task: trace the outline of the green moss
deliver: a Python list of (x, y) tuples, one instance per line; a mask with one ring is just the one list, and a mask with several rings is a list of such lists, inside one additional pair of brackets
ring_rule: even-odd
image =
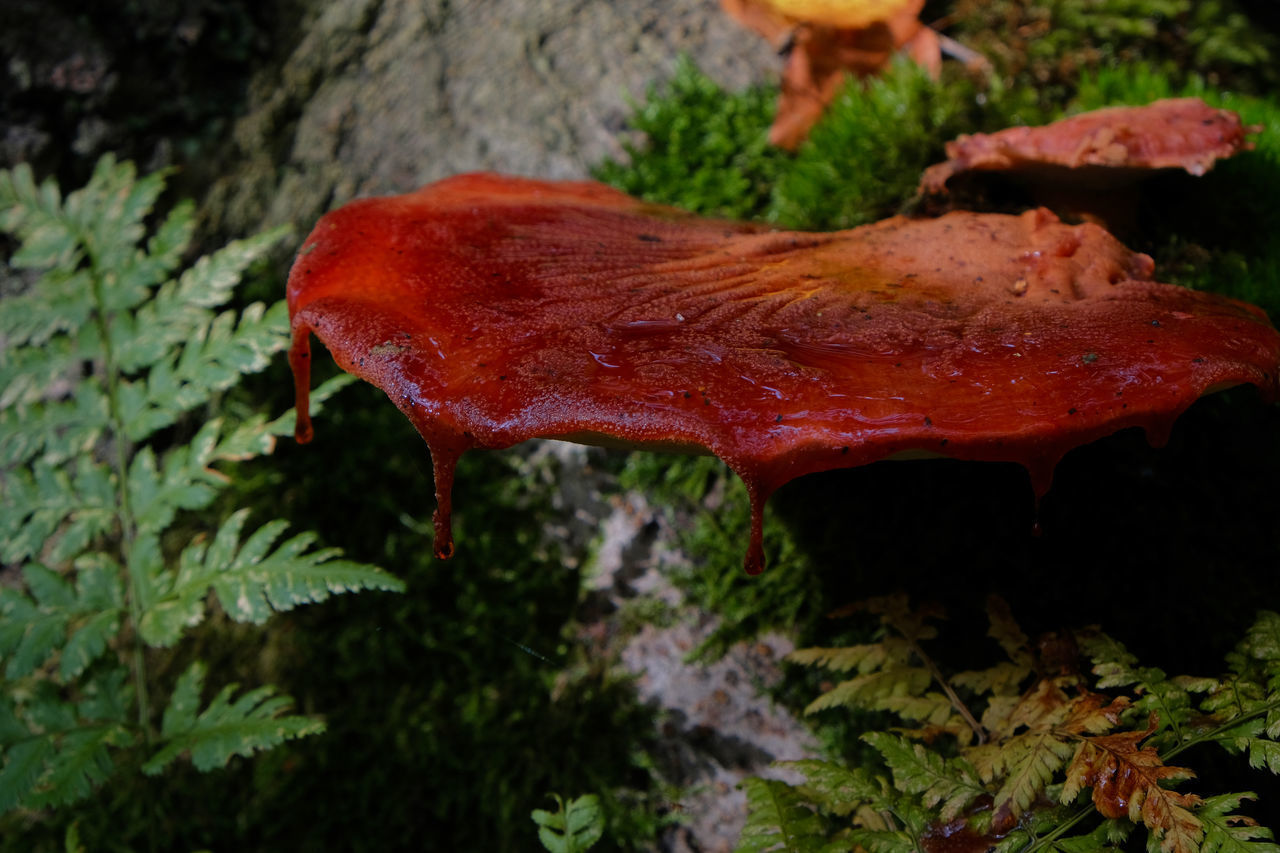
[(776, 91), (761, 86), (739, 93), (726, 92), (684, 57), (666, 90), (650, 89), (646, 102), (636, 108), (630, 125), (645, 136), (643, 142), (625, 145), (629, 163), (607, 162), (595, 169), (596, 177), (632, 195), (707, 215), (742, 219), (759, 217), (767, 207), (770, 192), (787, 155), (768, 144), (767, 135), (773, 114)]
[(977, 88), (966, 78), (949, 75), (938, 83), (916, 64), (904, 60), (896, 62), (883, 76), (867, 82), (850, 81), (781, 174), (772, 196), (767, 218), (789, 228), (824, 229), (848, 228), (896, 214), (913, 196), (922, 170), (943, 157), (943, 144), (955, 135), (985, 128), (989, 109), (979, 97)]
[(690, 559), (690, 566), (674, 578), (694, 605), (718, 615), (721, 623), (692, 655), (701, 659), (717, 659), (735, 642), (751, 639), (770, 629), (805, 632), (822, 614), (825, 599), (815, 564), (797, 544), (788, 526), (769, 512), (765, 518), (766, 572), (752, 578), (742, 570), (749, 527), (749, 501), (744, 485), (720, 460), (705, 456), (673, 456), (639, 453), (630, 454), (619, 479), (621, 488), (642, 490), (653, 503), (666, 507), (679, 533), (679, 543)]
[(1032, 86), (1041, 105), (1058, 108), (1071, 98), (1082, 73), (1141, 64), (1151, 65), (1178, 83), (1197, 72), (1221, 86), (1263, 92), (1276, 82), (1276, 38), (1242, 13), (1240, 4), (1231, 0), (958, 0), (949, 18), (955, 23), (951, 35), (990, 58), (999, 77), (1017, 86)]

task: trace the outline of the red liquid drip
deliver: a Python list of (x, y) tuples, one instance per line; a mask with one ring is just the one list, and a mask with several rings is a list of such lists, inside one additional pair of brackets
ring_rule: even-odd
[(313, 439), (314, 433), (309, 411), (310, 405), (310, 328), (303, 324), (299, 324), (293, 329), (291, 346), (288, 355), (295, 386), (295, 439), (300, 443), (308, 443)]
[(437, 506), (433, 514), (434, 540), (434, 554), (437, 559), (448, 560), (453, 556), (455, 550), (452, 532), (451, 517), (452, 512), (451, 495), (455, 472), (460, 453), (429, 445), (433, 466)]
[(747, 574), (754, 576), (759, 574), (764, 570), (766, 563), (763, 547), (763, 512), (766, 499), (749, 486), (750, 498), (750, 528), (748, 545), (744, 561), (744, 567)]

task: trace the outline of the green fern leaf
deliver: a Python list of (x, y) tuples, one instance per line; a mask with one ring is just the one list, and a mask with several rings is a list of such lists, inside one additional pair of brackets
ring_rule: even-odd
[(883, 700), (913, 696), (922, 693), (932, 681), (930, 672), (922, 667), (903, 667), (896, 669), (870, 673), (840, 683), (816, 699), (805, 708), (805, 714), (812, 714), (825, 709), (846, 706), (868, 708), (880, 708)]
[(937, 811), (940, 819), (945, 822), (950, 821), (978, 798), (989, 794), (978, 778), (977, 771), (964, 759), (948, 759), (928, 750), (922, 745), (885, 732), (871, 732), (861, 736), (863, 740), (877, 750), (885, 760), (893, 775), (896, 788), (906, 793), (921, 796), (925, 808)]
[(69, 804), (87, 798), (95, 788), (111, 776), (115, 769), (110, 753), (109, 747), (122, 745), (130, 740), (121, 726), (99, 726), (81, 729), (65, 734), (58, 745), (56, 753), (50, 756), (48, 768), (31, 787), (31, 793), (23, 799), (23, 806), (30, 808), (46, 808)]
[(822, 667), (839, 672), (845, 672), (856, 669), (860, 673), (867, 673), (883, 667), (890, 662), (888, 649), (881, 643), (835, 648), (812, 648), (798, 649), (788, 654), (785, 659), (790, 662), (802, 665)]
[(1270, 738), (1267, 729), (1267, 721), (1265, 717), (1253, 717), (1223, 730), (1213, 739), (1231, 754), (1246, 754), (1251, 767), (1258, 769), (1266, 769), (1275, 774), (1280, 774), (1280, 742)]
[(1207, 797), (1195, 812), (1204, 827), (1204, 836), (1200, 846), (1200, 853), (1280, 853), (1280, 845), (1274, 844), (1272, 830), (1257, 825), (1252, 819), (1232, 814), (1245, 799), (1255, 799), (1256, 795), (1246, 792)]
[(558, 804), (557, 812), (538, 809), (533, 811), (530, 816), (537, 826), (539, 839), (543, 846), (552, 853), (583, 853), (592, 847), (603, 837), (605, 826), (604, 814), (596, 795), (589, 794), (565, 802), (559, 795), (552, 795)]
[[(1262, 611), (1251, 627), (1240, 649), (1242, 653), (1261, 664), (1263, 671), (1272, 691), (1280, 692), (1280, 614), (1272, 611)], [(1280, 737), (1280, 730), (1271, 736)]]
[[(60, 465), (73, 458), (86, 456), (102, 436), (109, 419), (107, 398), (95, 384), (86, 381), (77, 387), (70, 398), (33, 403), (6, 402), (4, 393), (0, 391), (0, 467), (16, 468), (37, 459), (42, 463), (54, 466)], [(33, 384), (44, 392), (51, 386), (53, 379)]]
[(216, 393), (230, 388), (244, 375), (261, 371), (287, 344), (287, 307), (281, 301), (269, 309), (259, 303), (249, 306), (240, 316), (228, 311), (216, 316), (206, 325), (196, 330), (176, 357), (153, 365), (144, 384), (134, 383), (122, 405), (125, 433), (131, 440), (138, 441), (171, 424), (188, 411), (207, 402)]
[[(175, 281), (168, 281), (155, 292), (154, 297), (133, 313), (119, 313), (112, 318), (111, 338), (121, 369), (127, 373), (159, 362), (173, 350), (199, 335), (205, 335), (214, 316), (211, 309), (225, 305), (248, 266), (262, 257), (288, 232), (282, 227), (245, 240), (235, 241), (212, 255), (203, 257)], [(153, 260), (154, 265), (167, 264), (167, 256)], [(188, 227), (181, 221), (174, 226), (176, 230)], [(149, 248), (156, 250), (155, 239)], [(157, 241), (164, 236), (162, 232), (157, 235)]]
[(273, 687), (259, 687), (231, 701), (237, 685), (227, 685), (202, 712), (198, 710), (205, 672), (204, 665), (198, 662), (191, 665), (179, 679), (164, 714), (161, 735), (167, 743), (142, 766), (143, 772), (153, 776), (186, 752), (190, 753), (192, 762), (198, 770), (206, 771), (222, 767), (235, 755), (247, 757), (257, 751), (273, 747), (287, 740), (319, 733), (325, 729), (323, 723), (305, 716), (280, 716), (293, 702), (288, 697), (277, 696)]
[(983, 670), (975, 670), (958, 673), (948, 679), (954, 687), (964, 687), (979, 695), (986, 693), (1005, 697), (1021, 695), (1020, 685), (1033, 672), (1029, 666), (1011, 662), (1002, 662)]
[(744, 780), (741, 786), (747, 793), (748, 816), (734, 853), (764, 853), (768, 851), (784, 851), (788, 853), (824, 853), (837, 850), (847, 850), (849, 845), (830, 841), (826, 821), (804, 799), (798, 790), (781, 781), (751, 777)]
[[(310, 412), (313, 417), (319, 413), (320, 406), (340, 390), (355, 382), (356, 378), (351, 374), (345, 372), (337, 374), (319, 385), (310, 394)], [(295, 430), (296, 420), (296, 413), (295, 409), (290, 409), (266, 425), (265, 432), (271, 436), (292, 436)]]
[(1119, 642), (1100, 632), (1083, 635), (1079, 640), (1081, 648), (1094, 662), (1093, 673), (1099, 677), (1095, 685), (1101, 689), (1134, 686), (1140, 696), (1133, 706), (1137, 718), (1145, 719), (1154, 712), (1158, 721), (1156, 733), (1171, 728), (1180, 740), (1182, 726), (1189, 722), (1193, 710), (1189, 688), (1200, 690), (1208, 689), (1214, 682), (1171, 679), (1159, 668), (1138, 666), (1137, 659)]
[[(143, 221), (163, 189), (167, 172), (158, 171), (139, 179), (131, 162), (118, 162), (109, 156), (100, 159), (88, 184), (68, 195), (62, 209), (73, 223), (93, 266), (100, 270), (119, 270), (127, 267), (145, 233)], [(107, 311), (129, 310), (146, 298), (146, 290), (116, 276), (108, 282), (103, 294)]]
[(272, 548), (287, 526), (281, 521), (267, 523), (240, 544), (240, 535), (249, 511), (243, 510), (233, 514), (222, 526), (211, 544), (197, 543), (186, 548), (180, 556), (178, 569), (168, 586), (149, 602), (141, 624), (145, 640), (154, 645), (169, 645), (177, 639), (182, 629), (198, 622), (203, 617), (203, 600), (211, 588), (227, 614), (237, 621), (261, 623), (274, 612), (327, 599), (331, 594), (366, 589), (403, 591), (404, 583), (379, 568), (340, 559), (336, 549), (310, 550), (316, 536), (311, 533), (299, 534)]
[(952, 730), (957, 727), (967, 729), (967, 724), (960, 718), (947, 695), (934, 691), (930, 691), (919, 695), (890, 695), (871, 701), (867, 707), (872, 710), (880, 710), (892, 712), (907, 722), (937, 727), (941, 729)]
[[(856, 845), (853, 849), (863, 848), (871, 853), (921, 853), (922, 848), (919, 841), (933, 823), (936, 816), (907, 797), (900, 795), (893, 799), (886, 799), (880, 807), (888, 815), (892, 816), (894, 826), (861, 827), (848, 832), (849, 841)], [(845, 851), (850, 849), (848, 842), (838, 850)], [(888, 824), (883, 819), (879, 824)]]
[(139, 530), (143, 534), (158, 532), (168, 527), (178, 509), (201, 509), (209, 504), (227, 480), (211, 466), (224, 461), (241, 461), (271, 450), (275, 443), (262, 420), (256, 419), (242, 425), (228, 435), (222, 435), (223, 421), (215, 418), (205, 424), (187, 445), (175, 448), (165, 455), (162, 468), (154, 453), (147, 447), (140, 449), (133, 459), (128, 476), (130, 500)]
[(872, 830), (855, 830), (850, 833), (850, 841), (858, 846), (855, 849), (861, 848), (872, 853), (920, 853), (921, 849), (914, 839), (906, 831)]
[[(1044, 849), (1050, 853), (1121, 853), (1121, 846), (1132, 832), (1134, 825), (1128, 821), (1114, 820), (1105, 820), (1085, 834), (1055, 838)], [(1026, 817), (1023, 822), (1032, 825), (1012, 832), (995, 847), (994, 853), (1014, 853), (1028, 848), (1036, 837), (1052, 832), (1070, 819), (1069, 813), (1049, 809)]]
[(122, 724), (124, 709), (119, 700), (128, 696), (124, 669), (115, 669), (86, 681), (83, 688), (87, 698), (76, 707), (60, 699), (55, 688), (47, 682), (40, 683), (23, 696), (20, 720), (14, 706), (7, 702), (0, 704), (0, 744), (4, 745), (5, 768), (0, 774), (0, 813), (18, 806), (35, 809), (62, 805), (82, 799), (115, 770), (109, 748), (129, 745), (133, 738)]
[(1078, 745), (1047, 729), (1024, 732), (1009, 739), (1002, 744), (992, 745), (988, 752), (983, 746), (968, 752), (982, 780), (991, 781), (996, 778), (1004, 779), (994, 799), (993, 807), (996, 817), (1017, 819), (1048, 785), (1056, 774), (1077, 751)]
[(7, 471), (0, 493), (8, 509), (0, 521), (0, 560), (10, 563), (21, 562), (44, 552), (52, 541), (53, 549), (48, 556), (55, 560), (65, 560), (77, 554), (93, 537), (111, 530), (116, 521), (117, 508), (109, 469), (86, 458), (78, 459), (75, 473), (39, 462), (29, 471)]
[(38, 268), (57, 267), (65, 269), (74, 269), (80, 256), (79, 241), (63, 214), (61, 194), (55, 182), (50, 178), (37, 188), (30, 165), (21, 163), (10, 172), (0, 173), (0, 224), (6, 230), (19, 236), (23, 244), (10, 260), (10, 264), (16, 268)]
[(53, 745), (49, 737), (37, 737), (8, 746), (3, 753), (4, 766), (0, 773), (0, 813), (6, 812), (17, 806), (29, 793), (45, 769), (47, 760), (53, 752)]
[(864, 804), (875, 800), (884, 794), (880, 785), (861, 769), (850, 769), (834, 763), (815, 759), (776, 762), (777, 766), (797, 771), (805, 777), (805, 783), (797, 787), (806, 797), (826, 811), (841, 816), (846, 816)]
[(39, 564), (30, 564), (23, 569), (23, 579), (30, 597), (15, 589), (0, 590), (0, 656), (8, 659), (5, 671), (6, 678), (15, 679), (29, 675), (66, 643), (60, 670), (64, 677), (74, 677), (106, 649), (106, 634), (114, 633), (123, 605), (123, 594), (117, 582), (114, 587), (103, 589), (103, 578), (91, 568), (86, 570), (77, 590), (58, 574)]

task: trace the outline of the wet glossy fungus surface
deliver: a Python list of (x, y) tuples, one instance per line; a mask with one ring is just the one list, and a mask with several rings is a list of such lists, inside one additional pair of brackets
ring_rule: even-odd
[(715, 453), (745, 480), (754, 506), (748, 570), (763, 566), (759, 527), (763, 503), (779, 485), (802, 475), (922, 451), (961, 459), (1015, 461), (1026, 466), (1039, 493), (1048, 488), (1053, 467), (1068, 449), (1126, 427), (1141, 426), (1158, 442), (1179, 413), (1206, 391), (1246, 382), (1275, 393), (1280, 337), (1258, 308), (1150, 280), (1153, 264), (1094, 225), (1067, 226), (1043, 210), (1017, 215), (955, 213), (933, 220), (893, 219), (848, 231), (824, 234), (770, 231), (760, 226), (703, 219), (638, 201), (596, 183), (552, 183), (476, 173), (445, 180), (408, 195), (356, 201), (322, 218), (299, 252), (288, 284), (301, 441), (311, 436), (307, 405), (311, 333), (321, 339), (341, 367), (376, 385), (410, 418), (429, 446), (437, 476), (436, 552), (451, 554), (449, 494), (457, 457), (470, 448), (505, 448), (534, 437)]

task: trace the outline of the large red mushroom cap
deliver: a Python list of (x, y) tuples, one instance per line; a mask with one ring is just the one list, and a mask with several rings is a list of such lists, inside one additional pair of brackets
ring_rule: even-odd
[(458, 455), (470, 448), (504, 448), (534, 437), (715, 453), (744, 479), (753, 502), (753, 533), (746, 564), (753, 572), (762, 566), (761, 505), (779, 485), (804, 474), (920, 452), (973, 460), (1019, 461), (1030, 470), (1037, 492), (1047, 489), (1053, 467), (1068, 449), (1126, 427), (1141, 426), (1158, 439), (1180, 412), (1207, 391), (1247, 382), (1276, 393), (1280, 337), (1259, 309), (1224, 297), (1153, 282), (1151, 258), (1131, 252), (1096, 225), (1068, 226), (1043, 209), (1020, 215), (953, 213), (931, 221), (899, 218), (836, 233), (777, 232), (756, 225), (710, 220), (636, 200), (596, 183), (553, 183), (476, 173), (441, 181), (408, 195), (355, 201), (325, 216), (304, 243), (288, 279), (300, 439), (308, 439), (309, 336), (314, 331), (343, 368), (382, 388), (424, 436), (434, 461), (438, 502), (436, 552), (450, 554), (449, 491)]

